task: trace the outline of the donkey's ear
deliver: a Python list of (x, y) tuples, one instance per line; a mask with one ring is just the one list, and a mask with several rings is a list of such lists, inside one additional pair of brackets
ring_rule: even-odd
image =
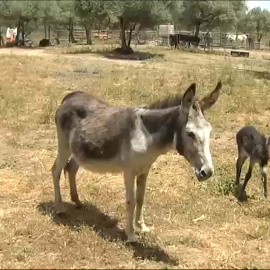
[(204, 111), (210, 108), (217, 100), (220, 94), (220, 90), (222, 87), (222, 83), (223, 82), (219, 81), (215, 89), (209, 94), (204, 97), (200, 102), (201, 110)]
[(196, 84), (194, 83), (192, 84), (191, 84), (184, 94), (183, 96), (181, 105), (183, 110), (187, 112), (189, 112), (190, 109), (194, 102), (196, 91)]

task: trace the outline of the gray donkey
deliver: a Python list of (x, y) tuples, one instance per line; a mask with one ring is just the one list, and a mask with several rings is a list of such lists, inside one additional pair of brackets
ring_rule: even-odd
[[(55, 195), (55, 207), (57, 212), (65, 212), (60, 193), (59, 181), (62, 169), (69, 177), (71, 199), (77, 206), (81, 206), (76, 187), (76, 176), (79, 166), (94, 172), (123, 172), (126, 191), (127, 224), (126, 229), (127, 237), (129, 242), (136, 241), (133, 224), (133, 218), (136, 203), (135, 226), (142, 231), (146, 232), (150, 229), (145, 225), (143, 215), (143, 206), (147, 177), (151, 166), (158, 157), (174, 147), (195, 169), (196, 176), (200, 181), (205, 180), (212, 176), (214, 171), (209, 146), (211, 126), (204, 117), (203, 112), (211, 107), (218, 99), (222, 85), (220, 81), (212, 92), (199, 101), (195, 98), (196, 86), (193, 82), (183, 96), (177, 95), (154, 103), (148, 107), (122, 107), (112, 106), (96, 97), (83, 92), (74, 92), (66, 96), (57, 110), (55, 118), (58, 141), (58, 155), (52, 168), (52, 172)], [(135, 177), (137, 177), (136, 197), (134, 193)]]
[(267, 166), (270, 155), (270, 140), (258, 131), (255, 127), (251, 126), (246, 126), (240, 129), (236, 135), (236, 139), (238, 150), (238, 158), (236, 164), (236, 176), (235, 185), (239, 185), (240, 176), (242, 167), (247, 158), (250, 158), (250, 162), (248, 171), (245, 177), (244, 183), (242, 187), (238, 196), (238, 200), (243, 200), (243, 198), (246, 186), (251, 177), (253, 166), (258, 162), (261, 169), (262, 180), (264, 188), (264, 196), (266, 199), (268, 195), (267, 186)]

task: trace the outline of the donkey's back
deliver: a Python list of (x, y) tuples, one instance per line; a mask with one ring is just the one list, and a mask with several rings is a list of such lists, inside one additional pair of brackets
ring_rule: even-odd
[(258, 161), (268, 157), (268, 153), (267, 149), (266, 138), (263, 134), (258, 131), (255, 127), (251, 126), (245, 126), (238, 131), (236, 135), (237, 147), (238, 145), (238, 151), (244, 150), (248, 156), (253, 158), (253, 159)]
[[(131, 134), (134, 129), (136, 118), (136, 114), (134, 108), (112, 106), (96, 97), (82, 92), (76, 92), (68, 95), (64, 98), (56, 113), (56, 121), (59, 149), (64, 155), (68, 156), (72, 155), (81, 166), (89, 166), (89, 160), (92, 165), (99, 171), (99, 166), (109, 166), (106, 171), (122, 170), (121, 166), (127, 161), (127, 157), (122, 156), (130, 149)], [(110, 167), (114, 163), (115, 168)], [(64, 157), (65, 161), (68, 158)]]

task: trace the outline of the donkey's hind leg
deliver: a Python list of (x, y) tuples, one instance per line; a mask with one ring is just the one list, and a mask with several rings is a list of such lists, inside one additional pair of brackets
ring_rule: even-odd
[(246, 174), (244, 182), (240, 192), (239, 197), (238, 195), (239, 200), (243, 200), (244, 195), (246, 186), (251, 177), (254, 164), (255, 164), (255, 162), (251, 157), (250, 162), (247, 174)]
[(82, 204), (78, 196), (76, 184), (76, 175), (78, 171), (79, 167), (79, 166), (76, 161), (72, 158), (70, 160), (64, 169), (65, 174), (67, 171), (69, 180), (70, 187), (70, 191), (71, 201), (73, 201), (76, 205), (78, 208), (82, 206)]
[(59, 213), (65, 212), (65, 209), (63, 203), (62, 205), (62, 201), (60, 189), (60, 184), (59, 184), (61, 173), (63, 169), (66, 165), (70, 156), (70, 151), (63, 141), (59, 139), (59, 135), (58, 137), (58, 154), (53, 166), (52, 166), (51, 170), (53, 179), (55, 198), (55, 204), (56, 212)]
[(266, 166), (262, 167), (261, 168), (261, 172), (263, 185), (264, 191), (264, 196), (267, 200), (268, 195), (267, 180), (267, 170)]
[(239, 183), (241, 174), (242, 167), (248, 156), (246, 154), (243, 149), (239, 148), (238, 149), (238, 158), (236, 164), (236, 176), (235, 185), (237, 185), (238, 187)]

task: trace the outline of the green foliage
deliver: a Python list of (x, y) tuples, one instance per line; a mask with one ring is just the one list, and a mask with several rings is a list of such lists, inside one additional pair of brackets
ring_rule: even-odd
[(218, 192), (219, 193), (223, 195), (235, 194), (236, 189), (235, 186), (234, 181), (233, 179), (229, 179), (227, 178), (221, 181), (218, 181), (215, 185)]
[(60, 11), (61, 11), (60, 7), (57, 3), (56, 1), (38, 1), (39, 7), (38, 14), (38, 18), (43, 20), (44, 23), (54, 23), (58, 21), (60, 17)]
[[(171, 15), (168, 7), (171, 1), (142, 1), (136, 0), (134, 1), (110, 1), (107, 6), (110, 11), (110, 16), (114, 18), (118, 18), (121, 31), (121, 35), (122, 43), (121, 48), (123, 49), (130, 46), (131, 38), (131, 33), (136, 29), (138, 30), (143, 28), (152, 27), (160, 23), (170, 21), (171, 19)], [(126, 40), (125, 31), (129, 30), (130, 34), (128, 37), (128, 41), (126, 44)]]
[(141, 0), (129, 1), (111, 1), (65, 0), (39, 1), (35, 0), (31, 1), (18, 1), (0, 0), (0, 23), (3, 27), (8, 25), (27, 28), (29, 22), (41, 23), (44, 25), (66, 26), (70, 33), (70, 39), (74, 41), (73, 32), (74, 25), (80, 25), (84, 27), (86, 31), (86, 36), (91, 39), (91, 28), (105, 28), (109, 26), (112, 28), (120, 27), (122, 43), (121, 47), (130, 47), (132, 33), (147, 28), (152, 28), (159, 24), (170, 22), (182, 26), (180, 28), (195, 29), (195, 35), (198, 35), (201, 29), (213, 29), (218, 28), (224, 31), (230, 31), (235, 30), (236, 33), (244, 32), (256, 34), (258, 42), (270, 29), (270, 12), (256, 7), (247, 13), (246, 0), (231, 1), (197, 0), (192, 1), (188, 0), (178, 1), (165, 0), (157, 1), (145, 1)]
[(268, 33), (270, 29), (270, 12), (266, 10), (262, 10), (258, 7), (253, 9), (248, 12), (245, 18), (245, 22), (244, 23), (246, 30), (252, 33), (256, 33), (258, 42), (262, 39), (262, 37)]
[(82, 0), (78, 0), (74, 2), (75, 12), (75, 13), (78, 18), (80, 24), (84, 26), (86, 33), (87, 40), (87, 44), (92, 44), (91, 38), (91, 34), (90, 32), (95, 23), (100, 22), (106, 20), (107, 17), (108, 19), (108, 15), (106, 9), (105, 10), (106, 3), (102, 1), (92, 1)]
[(179, 20), (181, 24), (189, 28), (196, 27), (196, 31), (195, 35), (198, 35), (201, 26), (207, 28), (211, 28), (220, 27), (224, 30), (227, 30), (237, 25), (240, 14), (244, 14), (246, 7), (245, 1), (210, 1), (206, 0), (202, 1), (192, 1), (184, 0), (182, 6), (182, 10), (179, 14)]
[(106, 3), (103, 1), (97, 1), (77, 0), (79, 1), (75, 1), (75, 6), (74, 4), (75, 9), (75, 13), (79, 20), (79, 23), (88, 29), (91, 29), (96, 22), (96, 25), (98, 21), (102, 21), (107, 19), (108, 15), (106, 8)]

